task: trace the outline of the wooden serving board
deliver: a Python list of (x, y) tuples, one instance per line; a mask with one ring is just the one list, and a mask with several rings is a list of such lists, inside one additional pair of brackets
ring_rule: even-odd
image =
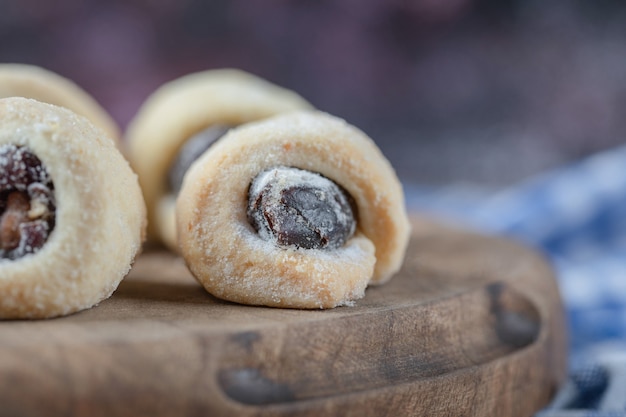
[(242, 306), (214, 299), (195, 282), (180, 259), (161, 250), (144, 253), (113, 296), (96, 308), (64, 318), (40, 321), (0, 321), (0, 415), (7, 416), (326, 416), (528, 416), (548, 402), (566, 372), (564, 317), (554, 278), (543, 258), (516, 243), (415, 220), (412, 240), (402, 272), (386, 285), (370, 288), (356, 306), (323, 311), (306, 311)]

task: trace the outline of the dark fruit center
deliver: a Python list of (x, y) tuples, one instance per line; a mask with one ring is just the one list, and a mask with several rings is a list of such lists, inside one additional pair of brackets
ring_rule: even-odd
[(214, 125), (192, 136), (183, 144), (170, 168), (168, 175), (168, 181), (170, 189), (174, 194), (178, 194), (182, 186), (184, 175), (190, 167), (204, 152), (227, 132), (232, 127), (224, 125)]
[(332, 249), (340, 247), (354, 234), (356, 223), (352, 200), (346, 191), (332, 181), (316, 173), (291, 167), (278, 167), (260, 173), (252, 182), (249, 190), (247, 215), (250, 223), (263, 239), (273, 241), (280, 246), (310, 249)]
[(28, 148), (11, 144), (0, 145), (0, 259), (8, 259), (13, 260), (36, 252), (43, 247), (55, 225), (55, 213), (56, 207), (54, 195), (54, 185), (44, 165)]

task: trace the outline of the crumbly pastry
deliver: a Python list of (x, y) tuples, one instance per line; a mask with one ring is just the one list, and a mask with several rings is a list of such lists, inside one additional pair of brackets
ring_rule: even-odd
[(0, 64), (0, 98), (15, 97), (21, 97), (34, 99), (38, 101), (68, 108), (74, 112), (87, 118), (94, 124), (105, 131), (116, 143), (119, 148), (120, 131), (117, 124), (103, 108), (86, 92), (72, 81), (48, 70), (36, 66), (21, 64)]
[(174, 207), (176, 195), (186, 169), (210, 144), (224, 134), (229, 128), (282, 113), (311, 107), (307, 102), (295, 93), (272, 84), (259, 78), (241, 71), (232, 69), (206, 71), (188, 75), (163, 85), (147, 100), (129, 126), (127, 134), (128, 144), (128, 156), (134, 169), (138, 174), (148, 209), (149, 224), (148, 229), (149, 237), (164, 243), (172, 250), (177, 251)]
[(136, 176), (113, 142), (89, 121), (67, 109), (23, 98), (8, 98), (0, 100), (0, 318), (45, 318), (67, 314), (91, 307), (110, 296), (128, 272), (145, 236), (145, 207)]
[[(367, 285), (385, 283), (400, 268), (408, 242), (410, 229), (401, 186), (392, 167), (369, 137), (342, 120), (323, 113), (305, 111), (278, 116), (234, 129), (201, 156), (188, 171), (177, 201), (177, 226), (181, 251), (193, 275), (215, 296), (240, 303), (281, 307), (308, 308), (330, 308), (351, 303), (362, 296)], [(311, 173), (321, 178), (308, 178), (304, 173)], [(351, 226), (350, 216), (354, 216), (356, 227)]]

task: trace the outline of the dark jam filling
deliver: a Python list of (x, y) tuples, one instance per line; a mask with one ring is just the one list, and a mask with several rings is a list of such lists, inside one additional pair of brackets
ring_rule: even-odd
[(27, 147), (10, 144), (0, 145), (0, 259), (14, 260), (29, 254), (35, 253), (44, 246), (55, 225), (55, 210), (54, 185), (44, 165)]
[(182, 186), (184, 175), (193, 163), (209, 148), (229, 130), (232, 126), (220, 125), (214, 125), (191, 137), (184, 143), (173, 162), (168, 173), (168, 181), (170, 189), (174, 194), (178, 194)]
[(247, 214), (249, 222), (264, 240), (273, 241), (279, 246), (309, 249), (334, 249), (342, 246), (354, 234), (356, 227), (356, 211), (352, 197), (341, 187), (329, 179), (313, 172), (290, 167), (278, 167), (260, 173), (252, 182), (249, 189)]

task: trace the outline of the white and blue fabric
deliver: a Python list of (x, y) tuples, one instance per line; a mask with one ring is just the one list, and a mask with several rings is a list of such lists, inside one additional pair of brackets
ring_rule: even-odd
[(546, 253), (555, 267), (569, 322), (571, 355), (570, 360), (570, 378), (552, 404), (537, 415), (543, 417), (601, 417), (626, 416), (626, 146), (598, 154), (566, 167), (531, 179), (517, 186), (495, 193), (464, 187), (431, 188), (406, 186), (407, 201), (409, 209), (428, 212), (460, 222), (482, 231), (514, 237)]

